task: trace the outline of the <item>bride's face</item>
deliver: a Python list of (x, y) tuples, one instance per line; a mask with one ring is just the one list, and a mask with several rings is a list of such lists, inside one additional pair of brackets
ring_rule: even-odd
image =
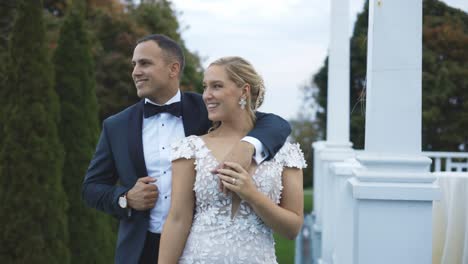
[(212, 121), (223, 121), (240, 114), (241, 109), (239, 103), (240, 98), (242, 94), (242, 89), (238, 87), (233, 81), (229, 79), (224, 67), (225, 66), (212, 65), (204, 73), (203, 85), (204, 89), (203, 95), (203, 99), (207, 108), (208, 114), (208, 118)]

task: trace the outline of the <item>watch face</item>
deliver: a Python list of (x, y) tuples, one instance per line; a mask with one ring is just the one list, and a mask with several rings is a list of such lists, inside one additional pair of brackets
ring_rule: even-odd
[(127, 206), (127, 201), (125, 197), (119, 197), (119, 206), (122, 208), (126, 208)]

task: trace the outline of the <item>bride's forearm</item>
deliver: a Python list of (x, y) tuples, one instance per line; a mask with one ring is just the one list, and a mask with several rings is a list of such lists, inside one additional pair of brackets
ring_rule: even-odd
[(187, 238), (189, 234), (193, 216), (175, 216), (170, 213), (167, 219), (163, 230), (160, 244), (159, 253), (158, 263), (163, 264), (176, 264), (181, 256), (183, 252)]
[(176, 264), (183, 252), (188, 235), (192, 224), (194, 204), (195, 198), (192, 190), (195, 178), (195, 174), (194, 161), (191, 159), (180, 159), (173, 161), (172, 166), (173, 175), (172, 184), (172, 198), (170, 211), (164, 226), (160, 243), (158, 263), (163, 264)]
[(282, 174), (282, 179), (283, 187), (280, 205), (278, 205), (271, 200), (264, 194), (257, 190), (246, 196), (246, 198), (259, 217), (263, 220), (265, 224), (281, 235), (293, 240), (299, 231), (303, 221), (303, 192), (302, 169), (284, 168)]
[(249, 203), (256, 213), (263, 221), (266, 225), (273, 229), (273, 231), (289, 239), (294, 239), (299, 231), (301, 226), (303, 222), (303, 216), (294, 212), (288, 210), (279, 206), (272, 201), (266, 196), (263, 193), (257, 192), (252, 198)]

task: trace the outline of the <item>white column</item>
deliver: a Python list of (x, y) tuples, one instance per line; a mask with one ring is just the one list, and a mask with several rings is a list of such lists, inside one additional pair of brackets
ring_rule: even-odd
[(320, 204), (316, 216), (317, 226), (321, 228), (321, 249), (319, 263), (324, 263), (329, 264), (333, 263), (332, 257), (335, 245), (334, 232), (337, 223), (334, 202), (336, 195), (336, 177), (330, 169), (330, 165), (336, 162), (341, 162), (354, 156), (349, 134), (350, 128), (349, 124), (350, 116), (349, 104), (350, 98), (350, 57), (349, 12), (349, 0), (331, 0), (330, 41), (328, 63), (327, 120), (327, 128), (326, 139), (319, 154), (318, 174), (315, 177), (320, 185), (315, 185), (314, 191), (319, 191), (320, 197), (318, 201)]
[(367, 71), (367, 90), (365, 140), (365, 151), (379, 152), (420, 154), (421, 150), (421, 121), (422, 101), (421, 97), (422, 73), (422, 0), (394, 0), (390, 1), (381, 0), (377, 1), (370, 1), (369, 14)]
[(321, 239), (322, 235), (322, 218), (323, 196), (324, 186), (323, 182), (324, 178), (322, 172), (322, 163), (320, 158), (320, 154), (325, 147), (325, 141), (316, 141), (312, 145), (314, 151), (313, 164), (313, 184), (314, 188), (313, 195), (314, 196), (313, 203), (313, 213), (315, 217), (313, 228), (312, 240), (313, 248), (313, 264), (317, 264), (318, 260), (322, 257), (321, 248), (322, 243)]
[(349, 180), (354, 176), (353, 171), (362, 165), (354, 159), (350, 159), (343, 162), (337, 162), (331, 165), (331, 169), (336, 181), (335, 189), (336, 196), (334, 199), (333, 207), (335, 222), (333, 231), (334, 245), (334, 249), (332, 257), (333, 263), (342, 264), (352, 263), (354, 248), (355, 244), (354, 241), (355, 223), (353, 215), (355, 202), (353, 198), (352, 189)]
[(354, 202), (353, 211), (354, 230), (353, 263), (365, 264), (376, 263), (382, 264), (391, 263), (407, 264), (422, 263), (431, 263), (432, 201), (439, 196), (438, 186), (433, 183), (435, 179), (428, 171), (431, 160), (421, 155), (421, 99), (422, 29), (422, 0), (371, 0), (369, 8), (368, 52), (365, 151), (357, 157), (363, 168), (354, 170), (355, 177), (350, 180)]
[(322, 230), (321, 239), (321, 255), (319, 263), (324, 264), (329, 264), (333, 263), (333, 254), (336, 244), (335, 232), (337, 228), (337, 225), (341, 224), (337, 216), (336, 205), (335, 207), (336, 199), (338, 194), (336, 185), (339, 183), (337, 175), (333, 172), (332, 168), (334, 164), (342, 162), (355, 156), (354, 152), (351, 148), (351, 144), (345, 145), (343, 144), (339, 145), (335, 145), (329, 142), (321, 152), (320, 152), (319, 157), (321, 161), (321, 174), (323, 178), (321, 187), (322, 191), (322, 195), (321, 226)]
[(314, 186), (313, 197), (314, 195), (313, 203), (313, 207), (316, 217), (314, 227), (315, 232), (321, 233), (322, 220), (323, 194), (322, 194), (324, 189), (323, 184), (323, 177), (321, 177), (322, 173), (322, 163), (320, 158), (320, 154), (325, 147), (325, 141), (318, 141), (311, 144), (314, 150), (313, 165), (313, 170), (314, 180), (313, 182)]
[(348, 0), (331, 0), (330, 41), (328, 63), (327, 117), (327, 127), (326, 140), (329, 142), (348, 144), (349, 140), (349, 132), (350, 128), (349, 123), (350, 116), (349, 115), (350, 88), (349, 84), (350, 80), (350, 43), (348, 27), (349, 29), (349, 5)]

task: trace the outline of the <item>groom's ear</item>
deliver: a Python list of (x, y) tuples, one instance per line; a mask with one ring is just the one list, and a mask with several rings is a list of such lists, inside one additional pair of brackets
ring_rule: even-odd
[(172, 78), (177, 77), (181, 74), (180, 71), (180, 66), (179, 62), (172, 62), (170, 66), (170, 71), (169, 76)]

